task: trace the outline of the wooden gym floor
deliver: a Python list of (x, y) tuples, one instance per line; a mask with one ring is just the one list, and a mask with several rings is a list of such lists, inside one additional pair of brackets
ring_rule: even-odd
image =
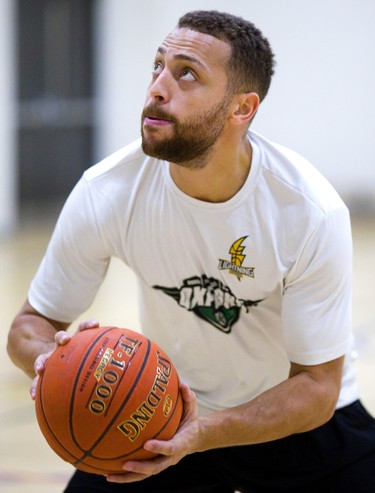
[[(39, 215), (37, 220), (32, 214), (11, 238), (0, 239), (0, 296), (2, 303), (0, 314), (1, 329), (0, 334), (0, 357), (2, 372), (0, 407), (0, 492), (9, 493), (56, 493), (63, 491), (64, 486), (72, 472), (71, 466), (60, 460), (49, 448), (40, 433), (36, 422), (33, 403), (29, 397), (28, 390), (30, 382), (21, 371), (14, 367), (7, 356), (5, 348), (8, 328), (13, 317), (26, 297), (29, 283), (41, 258), (50, 236), (54, 220)], [(363, 402), (370, 412), (375, 413), (375, 293), (374, 288), (375, 266), (375, 216), (364, 219), (353, 219), (354, 255), (354, 310), (353, 317), (358, 353), (357, 367)], [(136, 299), (133, 275), (126, 267), (115, 261), (111, 265), (107, 278), (93, 306), (82, 318), (96, 318), (104, 324), (120, 325), (135, 329), (139, 328), (135, 307)]]

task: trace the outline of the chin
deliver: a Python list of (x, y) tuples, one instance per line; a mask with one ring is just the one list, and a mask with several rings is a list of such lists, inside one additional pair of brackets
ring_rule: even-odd
[(145, 154), (151, 157), (153, 157), (159, 159), (164, 159), (160, 152), (158, 151), (157, 146), (155, 146), (151, 143), (150, 145), (150, 142), (146, 142), (143, 138), (142, 140), (142, 149)]

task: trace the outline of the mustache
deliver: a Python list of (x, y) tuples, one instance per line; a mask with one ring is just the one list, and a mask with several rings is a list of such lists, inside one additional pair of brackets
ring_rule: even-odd
[(154, 104), (151, 104), (144, 108), (144, 109), (142, 113), (142, 121), (143, 121), (145, 117), (157, 118), (167, 120), (172, 122), (176, 122), (177, 121), (175, 117), (162, 109), (158, 106)]

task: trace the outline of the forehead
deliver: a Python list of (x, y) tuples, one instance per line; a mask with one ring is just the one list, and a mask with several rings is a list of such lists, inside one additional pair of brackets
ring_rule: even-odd
[(221, 68), (225, 71), (225, 64), (230, 54), (230, 48), (229, 44), (210, 35), (202, 33), (185, 28), (176, 28), (165, 38), (158, 51), (167, 56), (182, 58), (190, 58), (194, 59), (209, 70), (216, 68)]

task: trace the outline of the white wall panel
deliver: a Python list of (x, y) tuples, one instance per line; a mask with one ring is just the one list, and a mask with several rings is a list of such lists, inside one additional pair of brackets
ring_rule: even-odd
[(296, 150), (312, 161), (315, 166), (323, 172), (343, 195), (350, 198), (375, 200), (375, 96), (375, 31), (373, 27), (375, 16), (375, 2), (371, 0), (258, 0), (239, 0), (230, 3), (226, 0), (139, 0), (135, 2), (128, 0), (97, 0), (98, 49), (97, 70), (97, 85), (99, 97), (97, 155), (101, 157), (138, 137), (140, 116), (151, 69), (152, 58), (157, 47), (166, 34), (173, 28), (179, 16), (188, 10), (203, 9), (225, 10), (253, 21), (269, 39), (276, 55), (277, 63), (276, 73), (269, 95), (262, 105), (254, 122), (254, 129), (274, 140)]
[(0, 65), (1, 69), (0, 86), (0, 235), (6, 234), (14, 228), (17, 216), (16, 197), (17, 188), (16, 183), (15, 140), (15, 66), (14, 37), (15, 3), (11, 0), (0, 0)]

